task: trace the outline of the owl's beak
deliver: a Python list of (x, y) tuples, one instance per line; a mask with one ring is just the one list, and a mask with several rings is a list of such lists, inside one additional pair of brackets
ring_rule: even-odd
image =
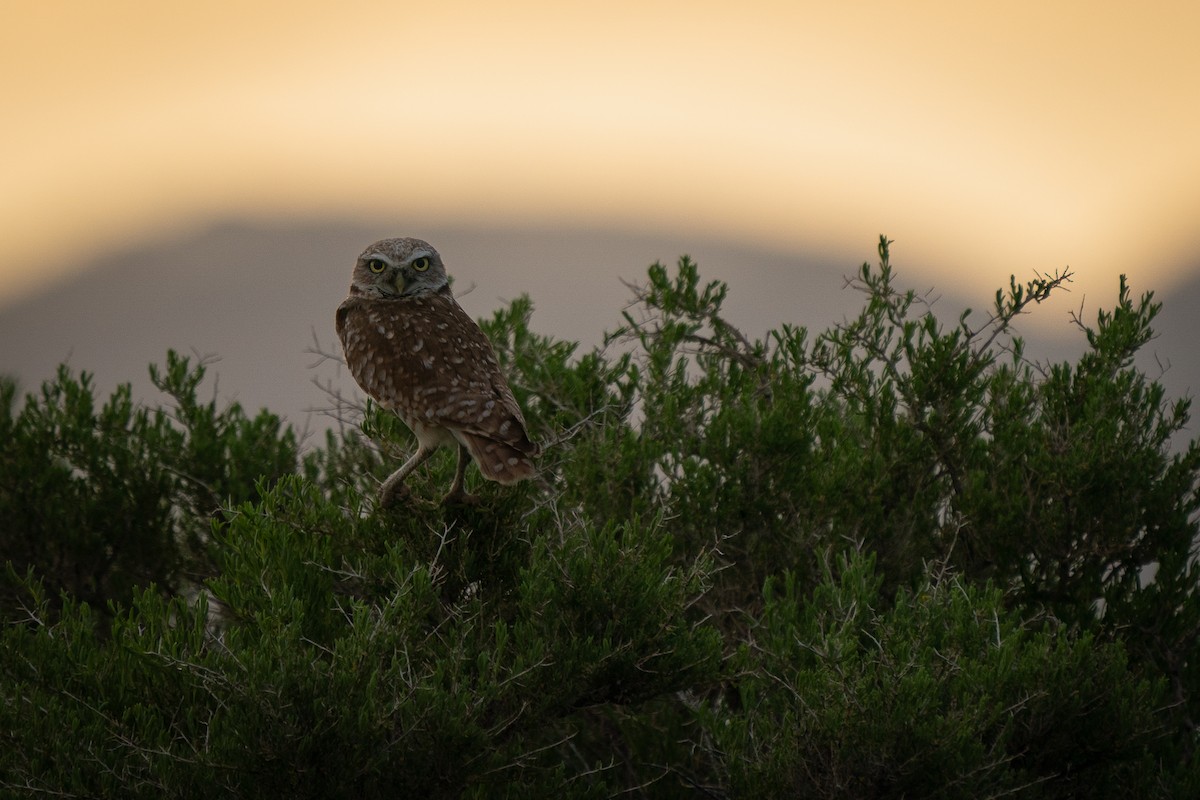
[(394, 281), (394, 285), (398, 294), (403, 294), (405, 287), (405, 281), (403, 273), (398, 273)]

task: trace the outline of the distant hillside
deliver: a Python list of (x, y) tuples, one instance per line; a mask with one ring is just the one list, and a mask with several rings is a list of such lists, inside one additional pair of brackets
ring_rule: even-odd
[[(219, 357), (209, 373), (217, 376), (219, 393), (252, 409), (267, 406), (302, 427), (323, 427), (323, 417), (308, 413), (325, 401), (312, 379), (340, 381), (350, 391), (354, 385), (327, 362), (313, 369), (318, 359), (306, 351), (315, 343), (334, 350), (333, 311), (344, 295), (353, 258), (371, 241), (396, 234), (425, 237), (442, 252), (465, 307), (474, 316), (488, 315), (506, 300), (527, 292), (535, 302), (534, 329), (591, 346), (620, 323), (620, 311), (631, 296), (621, 280), (639, 282), (652, 261), (672, 262), (685, 252), (698, 261), (703, 278), (727, 281), (731, 293), (726, 305), (730, 318), (756, 337), (785, 320), (819, 330), (857, 308), (861, 298), (843, 290), (844, 278), (873, 255), (874, 231), (864, 231), (862, 253), (797, 255), (751, 249), (736, 243), (629, 231), (428, 227), (371, 228), (346, 222), (301, 219), (276, 224), (225, 221), (197, 234), (136, 245), (123, 252), (102, 255), (77, 277), (0, 311), (0, 372), (17, 375), (24, 390), (35, 389), (63, 361), (94, 373), (101, 392), (127, 380), (142, 397), (153, 391), (146, 377), (146, 364), (162, 361), (167, 348)], [(1166, 298), (1160, 338), (1152, 349), (1172, 366), (1164, 381), (1173, 394), (1200, 385), (1200, 358), (1195, 351), (1200, 281)], [(962, 287), (936, 286), (940, 316), (949, 323), (963, 305), (985, 308), (989, 298), (954, 295)], [(1078, 349), (1078, 338), (1064, 319), (1061, 338), (1032, 343), (1031, 352), (1057, 357)], [(925, 290), (930, 284), (903, 261), (903, 243), (896, 243), (899, 284)], [(1107, 298), (1089, 298), (1087, 313), (1094, 316), (1096, 302), (1111, 303)], [(1144, 290), (1133, 275), (1135, 292)]]

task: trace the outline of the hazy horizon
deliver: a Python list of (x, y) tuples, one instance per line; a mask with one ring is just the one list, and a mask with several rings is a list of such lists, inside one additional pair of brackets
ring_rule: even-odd
[[(0, 309), (0, 374), (16, 375), (24, 392), (35, 392), (64, 359), (73, 370), (93, 372), (99, 397), (105, 397), (118, 383), (131, 382), (138, 400), (154, 405), (169, 401), (151, 388), (146, 367), (164, 362), (168, 347), (186, 355), (215, 356), (201, 396), (216, 392), (221, 405), (235, 399), (252, 413), (265, 406), (301, 429), (321, 430), (332, 422), (315, 412), (329, 400), (315, 382), (332, 383), (351, 397), (360, 393), (345, 372), (309, 352), (314, 346), (337, 354), (332, 314), (344, 295), (354, 258), (368, 242), (387, 235), (410, 234), (426, 237), (443, 253), (464, 307), (475, 317), (490, 315), (523, 292), (534, 300), (533, 331), (582, 344), (580, 353), (600, 344), (603, 334), (616, 328), (631, 294), (624, 282), (644, 282), (646, 267), (655, 260), (671, 266), (684, 253), (698, 261), (702, 279), (728, 283), (727, 318), (755, 339), (784, 322), (808, 328), (813, 335), (860, 309), (862, 297), (844, 285), (864, 261), (874, 264), (876, 236), (865, 236), (856, 257), (814, 252), (803, 257), (702, 237), (598, 229), (476, 228), (443, 225), (404, 230), (345, 221), (300, 217), (270, 225), (239, 219), (137, 246), (96, 260), (76, 275)], [(1155, 295), (1165, 306), (1156, 328), (1161, 335), (1146, 347), (1138, 363), (1153, 378), (1160, 377), (1171, 398), (1187, 395), (1200, 384), (1200, 360), (1194, 348), (1200, 324), (1191, 310), (1200, 304), (1200, 282)], [(1069, 323), (1068, 313), (1079, 310), (1092, 325), (1098, 308), (1112, 308), (1118, 292), (1116, 282), (1100, 293), (1066, 292), (1016, 322), (1032, 357), (1043, 360), (1074, 358), (1084, 347), (1082, 334)], [(949, 326), (968, 305), (983, 315), (1008, 276), (998, 278), (989, 292), (937, 281), (910, 258), (906, 241), (891, 246), (897, 287), (930, 293), (939, 319)], [(1154, 289), (1134, 271), (1129, 280), (1135, 296)]]

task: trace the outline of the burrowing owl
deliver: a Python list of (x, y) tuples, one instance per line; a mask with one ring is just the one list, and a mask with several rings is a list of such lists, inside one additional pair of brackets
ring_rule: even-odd
[(536, 475), (532, 459), (540, 449), (527, 436), (524, 419), (487, 337), (453, 297), (440, 254), (426, 242), (411, 238), (392, 238), (373, 243), (357, 259), (348, 296), (337, 309), (336, 326), (351, 373), (362, 389), (382, 406), (395, 411), (416, 436), (419, 448), (381, 487), (379, 502), (385, 508), (403, 495), (405, 478), (441, 445), (459, 445), (455, 479), (443, 502), (467, 502), (474, 499), (463, 490), (467, 464), (472, 457), (485, 477), (507, 485)]

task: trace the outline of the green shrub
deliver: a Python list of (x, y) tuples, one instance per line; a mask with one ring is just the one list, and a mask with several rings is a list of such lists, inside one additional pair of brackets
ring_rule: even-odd
[[(702, 281), (694, 262), (652, 266), (619, 328), (591, 353), (531, 331), (532, 302), (522, 297), (484, 322), (536, 436), (548, 445), (541, 463), (553, 487), (478, 485), (480, 506), (373, 509), (378, 483), (414, 444), (399, 420), (368, 402), (355, 426), (303, 451), (277, 416), (198, 400), (205, 369), (173, 354), (151, 376), (170, 402), (154, 409), (134, 405), (127, 385), (98, 402), (88, 376), (61, 372), (22, 404), (12, 381), (0, 382), (0, 602), (5, 618), (0, 651), (0, 786), (10, 795), (190, 797), (579, 796), (1019, 797), (1196, 796), (1200, 612), (1196, 552), (1200, 444), (1171, 449), (1190, 411), (1132, 365), (1159, 308), (1149, 293), (1135, 302), (1122, 278), (1115, 307), (1078, 328), (1088, 348), (1075, 363), (1033, 363), (1009, 324), (1059, 289), (1070, 275), (1040, 276), (997, 293), (991, 312), (942, 323), (919, 295), (895, 289), (887, 239), (880, 239), (878, 269), (865, 265), (850, 283), (865, 296), (861, 314), (817, 335), (789, 324), (752, 341), (723, 317), (724, 284)], [(434, 498), (453, 476), (453, 454), (444, 453), (409, 478), (414, 498)]]
[(723, 758), (734, 795), (836, 798), (1128, 797), (1133, 786), (1154, 794), (1144, 783), (1158, 774), (1164, 722), (1156, 713), (1164, 701), (1164, 682), (1134, 677), (1119, 644), (1098, 642), (1092, 634), (1064, 636), (1058, 624), (1041, 619), (1024, 620), (1005, 605), (1002, 591), (987, 586), (975, 587), (948, 576), (884, 601), (872, 557), (847, 557), (811, 592), (789, 575), (768, 582), (763, 617), (739, 659), (743, 676), (733, 703), (713, 707), (708, 728)]

